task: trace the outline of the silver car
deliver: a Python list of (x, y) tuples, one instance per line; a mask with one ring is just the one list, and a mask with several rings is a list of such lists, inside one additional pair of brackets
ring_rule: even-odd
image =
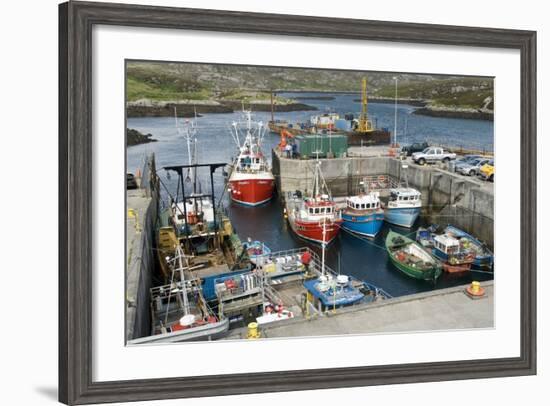
[(464, 175), (470, 176), (474, 176), (478, 174), (481, 167), (485, 164), (490, 161), (490, 158), (478, 158), (471, 161), (470, 162), (460, 166), (457, 170), (460, 173)]
[(460, 168), (466, 165), (470, 164), (477, 159), (482, 158), (482, 156), (478, 155), (466, 155), (461, 158), (457, 160), (456, 161), (454, 165), (454, 170), (455, 172), (459, 172)]

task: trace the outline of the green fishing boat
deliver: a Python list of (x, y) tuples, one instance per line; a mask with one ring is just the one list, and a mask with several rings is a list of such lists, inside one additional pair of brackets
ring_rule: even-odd
[(430, 254), (419, 244), (413, 240), (390, 230), (386, 238), (386, 249), (390, 258), (396, 267), (402, 272), (411, 277), (418, 279), (435, 282), (442, 272), (442, 266), (441, 262)]

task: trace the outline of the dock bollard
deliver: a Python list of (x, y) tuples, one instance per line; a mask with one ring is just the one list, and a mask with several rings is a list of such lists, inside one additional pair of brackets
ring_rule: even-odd
[(465, 293), (472, 299), (477, 299), (481, 298), (485, 296), (485, 290), (482, 286), (481, 288), (480, 282), (476, 281), (472, 281), (471, 285), (467, 288), (465, 289)]
[(252, 322), (248, 324), (248, 331), (247, 338), (250, 339), (255, 339), (260, 338), (260, 334), (258, 328), (258, 323), (256, 322)]

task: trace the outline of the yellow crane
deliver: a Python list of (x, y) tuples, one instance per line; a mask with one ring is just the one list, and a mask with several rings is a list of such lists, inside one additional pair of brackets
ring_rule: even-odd
[(373, 127), (372, 123), (368, 118), (367, 107), (368, 109), (367, 88), (367, 77), (362, 78), (362, 95), (361, 100), (362, 108), (360, 116), (358, 121), (358, 125), (356, 131), (362, 133), (373, 132)]

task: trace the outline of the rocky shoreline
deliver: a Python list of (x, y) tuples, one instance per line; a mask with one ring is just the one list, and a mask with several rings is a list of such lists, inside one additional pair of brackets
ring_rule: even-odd
[[(127, 103), (127, 117), (173, 117), (176, 108), (178, 117), (193, 117), (196, 115), (218, 113), (231, 113), (242, 110), (242, 102), (237, 100), (225, 100), (209, 103), (199, 102), (195, 103), (189, 102), (182, 103), (162, 102), (150, 103), (152, 102), (141, 102)], [(301, 103), (291, 103), (279, 104), (275, 103), (273, 107), (274, 112), (311, 111), (316, 111), (316, 107)], [(246, 108), (258, 112), (271, 112), (271, 102), (256, 101), (258, 102), (245, 103)]]
[(436, 117), (451, 118), (474, 119), (490, 121), (494, 121), (494, 115), (493, 111), (486, 110), (464, 109), (440, 108), (434, 108), (429, 106), (414, 110), (413, 114), (423, 115), (427, 116)]
[(153, 142), (157, 142), (157, 140), (152, 138), (154, 136), (151, 134), (143, 134), (136, 130), (127, 128), (126, 133), (126, 145), (128, 146), (132, 146), (147, 143)]

